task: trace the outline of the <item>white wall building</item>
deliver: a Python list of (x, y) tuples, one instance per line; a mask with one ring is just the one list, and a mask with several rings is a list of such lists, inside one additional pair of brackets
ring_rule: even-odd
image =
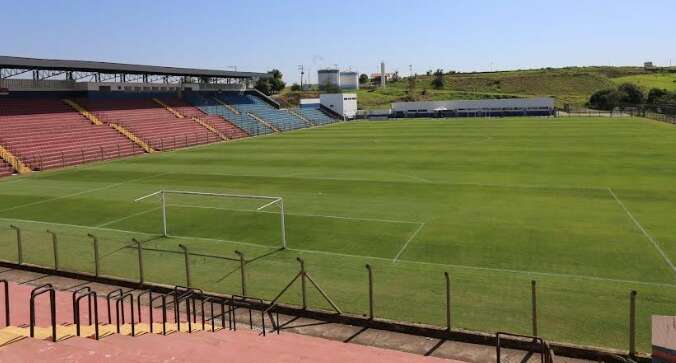
[(330, 94), (321, 94), (320, 97), (321, 106), (325, 107), (349, 119), (355, 118), (357, 113), (357, 93), (332, 93)]
[(525, 115), (551, 115), (554, 111), (554, 99), (550, 98), (537, 98), (521, 99), (515, 98), (513, 99), (493, 99), (471, 100), (426, 101), (418, 102), (398, 102), (392, 103), (392, 114), (397, 117), (422, 116), (422, 115), (457, 116)]

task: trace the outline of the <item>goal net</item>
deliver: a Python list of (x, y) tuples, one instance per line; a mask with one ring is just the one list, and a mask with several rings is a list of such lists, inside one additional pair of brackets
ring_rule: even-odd
[(284, 205), (282, 197), (188, 191), (162, 190), (137, 198), (134, 202), (141, 203), (159, 203), (157, 217), (158, 221), (149, 221), (154, 226), (159, 226), (159, 232), (164, 237), (187, 238), (201, 238), (235, 242), (252, 243), (271, 246), (287, 247)]

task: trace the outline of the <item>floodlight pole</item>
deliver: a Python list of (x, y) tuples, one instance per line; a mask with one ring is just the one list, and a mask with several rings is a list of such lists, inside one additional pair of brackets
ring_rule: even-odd
[(165, 192), (164, 189), (161, 193), (162, 213), (162, 219), (163, 227), (162, 225), (163, 231), (163, 237), (167, 238), (167, 224), (166, 205), (166, 201)]

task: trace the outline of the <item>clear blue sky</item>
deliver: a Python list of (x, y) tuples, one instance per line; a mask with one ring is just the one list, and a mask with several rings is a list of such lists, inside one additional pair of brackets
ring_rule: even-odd
[(389, 70), (398, 70), (405, 76), (411, 63), (415, 73), (438, 68), (461, 71), (577, 65), (638, 65), (647, 60), (665, 65), (671, 58), (676, 65), (676, 0), (634, 1), (616, 0), (516, 1), (396, 0), (292, 1), (278, 0), (218, 1), (36, 0), (2, 1), (0, 55), (93, 60), (146, 64), (224, 69), (236, 65), (239, 70), (266, 71), (274, 67), (282, 70), (288, 83), (298, 81), (297, 65), (304, 64), (315, 81), (317, 68), (335, 65), (367, 73), (375, 72), (380, 61), (384, 60)]

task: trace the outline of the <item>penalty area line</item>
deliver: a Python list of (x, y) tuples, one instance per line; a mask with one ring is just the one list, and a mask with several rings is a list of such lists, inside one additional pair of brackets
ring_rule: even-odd
[(119, 218), (96, 226), (93, 228), (99, 228), (108, 226), (128, 219), (145, 214), (152, 212), (161, 208), (162, 207), (155, 207), (150, 209), (136, 213)]
[(665, 252), (661, 247), (658, 241), (653, 238), (644, 228), (625, 205), (613, 191), (609, 186), (607, 190), (617, 203), (625, 212), (634, 224), (642, 233), (652, 244), (670, 268), (676, 275), (676, 268)]
[(396, 263), (401, 255), (405, 250), (411, 241), (415, 238), (425, 225), (423, 221), (418, 227), (411, 235), (408, 239), (400, 249), (391, 262)]

